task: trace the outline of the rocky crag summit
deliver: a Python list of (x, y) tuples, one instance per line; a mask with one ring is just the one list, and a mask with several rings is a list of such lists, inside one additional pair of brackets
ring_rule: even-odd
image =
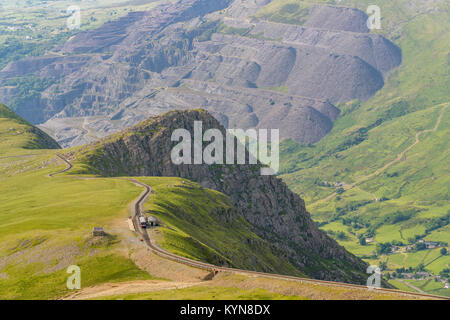
[[(273, 251), (281, 259), (286, 260), (300, 272), (314, 278), (356, 283), (365, 283), (367, 278), (365, 274), (366, 264), (340, 246), (317, 227), (306, 210), (303, 200), (295, 194), (279, 179), (273, 176), (260, 176), (260, 165), (184, 165), (174, 165), (171, 160), (171, 149), (178, 143), (170, 141), (174, 129), (185, 128), (194, 135), (194, 121), (202, 121), (203, 130), (218, 128), (225, 135), (225, 128), (205, 110), (192, 110), (188, 111), (172, 111), (159, 116), (152, 117), (133, 127), (86, 146), (76, 148), (70, 157), (84, 173), (94, 173), (106, 176), (176, 176), (199, 182), (202, 186), (220, 191), (229, 197), (235, 209), (220, 216), (224, 225), (241, 215), (250, 225), (252, 231), (273, 247)], [(277, 272), (260, 264), (254, 267), (261, 271)]]
[[(0, 71), (0, 101), (13, 106), (16, 112), (32, 123), (39, 124), (63, 146), (81, 145), (135, 124), (147, 118), (170, 110), (200, 108), (206, 109), (227, 128), (280, 128), (282, 137), (291, 138), (301, 143), (315, 143), (324, 137), (331, 129), (339, 111), (335, 104), (356, 99), (366, 100), (383, 87), (385, 76), (402, 62), (400, 49), (382, 36), (370, 33), (366, 25), (367, 15), (360, 10), (338, 6), (303, 4), (304, 20), (281, 22), (265, 13), (264, 7), (272, 2), (268, 0), (184, 0), (159, 6), (147, 12), (132, 12), (95, 30), (80, 33), (61, 46), (40, 57), (31, 57), (11, 63)], [(18, 85), (23, 77), (36, 77), (45, 87), (37, 94), (21, 97)]]

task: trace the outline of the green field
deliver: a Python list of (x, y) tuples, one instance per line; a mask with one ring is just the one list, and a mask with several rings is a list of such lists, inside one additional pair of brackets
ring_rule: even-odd
[[(282, 178), (289, 186), (303, 197), (314, 219), (331, 235), (349, 250), (373, 263), (386, 262), (389, 272), (399, 267), (416, 267), (421, 264), (434, 275), (449, 267), (450, 256), (440, 256), (436, 249), (375, 256), (376, 244), (359, 245), (358, 235), (373, 236), (377, 243), (397, 241), (407, 244), (423, 237), (428, 241), (449, 242), (448, 217), (450, 213), (449, 136), (450, 39), (447, 34), (450, 27), (450, 4), (444, 0), (411, 7), (408, 0), (391, 1), (379, 0), (383, 18), (381, 32), (402, 48), (403, 64), (390, 74), (383, 89), (367, 102), (356, 101), (338, 106), (342, 112), (331, 133), (316, 145), (300, 145), (292, 141), (284, 141), (281, 147)], [(47, 174), (63, 169), (66, 165), (58, 161), (47, 137), (0, 106), (0, 297), (7, 299), (56, 298), (68, 293), (65, 283), (67, 265), (78, 264), (82, 269), (82, 284), (88, 286), (108, 282), (153, 278), (121, 253), (121, 241), (113, 236), (94, 244), (91, 234), (93, 226), (104, 226), (107, 232), (114, 220), (125, 219), (129, 214), (127, 206), (143, 191), (130, 182), (117, 179), (81, 179), (65, 174), (50, 178)], [(157, 195), (147, 203), (147, 209), (163, 221), (161, 244), (164, 248), (195, 259), (233, 264), (233, 259), (242, 259), (244, 266), (254, 266), (255, 260), (246, 262), (245, 257), (254, 257), (263, 270), (275, 266), (282, 271), (292, 271), (290, 264), (275, 257), (241, 219), (228, 221), (231, 232), (213, 215), (221, 210), (231, 210), (228, 198), (187, 181), (191, 188), (172, 187), (182, 183), (178, 178), (141, 178), (155, 189)], [(41, 55), (77, 32), (66, 30), (66, 10), (71, 1), (59, 1), (44, 9), (38, 1), (8, 1), (1, 2), (0, 21), (0, 68), (11, 61), (32, 55)], [(335, 1), (310, 1), (276, 0), (256, 14), (257, 18), (302, 25), (310, 3)], [(82, 30), (93, 28), (125, 14), (136, 7), (128, 4), (103, 7), (108, 1), (83, 1)], [(448, 290), (431, 281), (410, 280), (412, 284), (430, 293), (448, 295)], [(270, 296), (267, 292), (232, 291), (222, 292), (224, 298)], [(364, 11), (371, 2), (367, 0), (343, 0), (336, 4), (360, 7)], [(323, 181), (344, 183), (348, 190), (340, 190), (324, 185)], [(24, 79), (34, 91), (40, 89), (39, 79)], [(186, 289), (186, 294), (204, 297), (195, 289)], [(256, 245), (257, 250), (250, 246), (235, 247), (245, 241)], [(164, 293), (152, 293), (148, 298), (164, 297)], [(440, 9), (430, 11), (428, 5)], [(187, 197), (191, 204), (184, 204)], [(285, 88), (270, 88), (281, 91)]]
[[(426, 280), (411, 280), (392, 280), (388, 282), (393, 285), (399, 289), (403, 291), (408, 291), (417, 293), (418, 292), (425, 292), (436, 295), (450, 297), (450, 290), (444, 288), (443, 284), (432, 279)], [(411, 288), (408, 284), (412, 286)]]
[(283, 23), (302, 25), (306, 20), (310, 12), (310, 5), (304, 2), (295, 0), (275, 0), (270, 3), (258, 11), (255, 15), (256, 18), (266, 20)]

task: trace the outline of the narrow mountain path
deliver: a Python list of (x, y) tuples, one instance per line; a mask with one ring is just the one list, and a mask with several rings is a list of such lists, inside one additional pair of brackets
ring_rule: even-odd
[(55, 177), (54, 176), (68, 171), (72, 169), (73, 167), (73, 165), (65, 158), (59, 154), (56, 154), (57, 157), (62, 160), (68, 165), (65, 169), (52, 173), (47, 176), (51, 177)]
[[(390, 289), (381, 288), (377, 289), (369, 288), (366, 286), (354, 284), (329, 281), (275, 274), (264, 273), (255, 271), (232, 268), (218, 266), (194, 260), (177, 255), (160, 248), (150, 238), (147, 229), (143, 229), (138, 221), (138, 217), (144, 214), (143, 205), (153, 191), (150, 186), (142, 182), (132, 178), (119, 178), (117, 179), (127, 180), (135, 184), (142, 186), (144, 190), (137, 199), (133, 203), (133, 211), (132, 220), (137, 234), (144, 242), (150, 251), (163, 258), (187, 265), (192, 267), (210, 271), (213, 276), (219, 272), (225, 272), (245, 275), (250, 276), (257, 276), (267, 278), (283, 280), (296, 281), (303, 283), (311, 283), (321, 285), (355, 289), (367, 291), (368, 290), (375, 290), (380, 293), (391, 293), (409, 296), (443, 299), (447, 299), (446, 297), (436, 296), (425, 294), (416, 294), (408, 292)], [(73, 168), (72, 163), (62, 155), (58, 154), (56, 155), (68, 165), (65, 169), (54, 173), (48, 176), (53, 177), (58, 174), (66, 172)], [(90, 177), (86, 179), (98, 179)], [(75, 178), (80, 178), (75, 176)]]
[[(440, 124), (444, 114), (447, 108), (450, 104), (449, 102), (438, 105), (437, 107), (442, 106), (440, 113), (433, 128), (420, 131), (415, 133), (415, 141), (405, 149), (398, 154), (396, 158), (386, 164), (382, 167), (367, 175), (357, 178), (356, 181), (350, 184), (343, 183), (343, 188), (347, 191), (354, 188), (358, 185), (384, 172), (395, 164), (401, 161), (406, 160), (405, 156), (407, 152), (408, 152), (418, 144), (421, 142), (420, 137), (423, 134), (432, 132), (436, 132)], [(310, 205), (314, 205), (321, 202), (328, 201), (334, 198), (338, 194), (335, 192), (326, 197), (318, 200)], [(372, 193), (365, 190), (361, 189), (362, 191), (370, 193), (377, 199), (376, 195)]]

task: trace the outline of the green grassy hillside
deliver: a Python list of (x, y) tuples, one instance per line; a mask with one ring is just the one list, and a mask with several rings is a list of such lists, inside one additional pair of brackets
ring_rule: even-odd
[[(380, 264), (396, 254), (386, 256), (377, 251), (377, 244), (390, 242), (407, 244), (414, 243), (419, 239), (440, 241), (442, 246), (450, 241), (450, 234), (448, 229), (450, 180), (449, 175), (449, 128), (450, 118), (448, 105), (450, 101), (450, 14), (449, 3), (444, 1), (420, 1), (414, 6), (408, 1), (377, 1), (382, 17), (382, 29), (378, 31), (392, 40), (402, 49), (403, 61), (401, 66), (390, 74), (383, 89), (367, 102), (355, 101), (339, 106), (342, 112), (331, 133), (316, 145), (300, 145), (292, 141), (284, 141), (282, 145), (282, 179), (305, 199), (308, 208), (316, 221), (350, 251), (372, 262)], [(283, 7), (293, 3), (304, 5), (309, 1), (276, 0), (256, 14), (259, 18), (282, 21)], [(438, 267), (424, 267), (436, 275), (449, 266), (450, 259), (449, 255), (438, 258)], [(335, 5), (359, 7), (363, 12), (372, 2), (361, 0), (341, 1)], [(399, 266), (418, 268), (420, 261), (386, 265), (389, 273)], [(364, 245), (360, 244), (360, 237), (374, 238), (374, 242)], [(290, 23), (296, 17), (286, 16), (286, 22)], [(334, 1), (319, 1), (329, 3)]]
[(3, 104), (0, 104), (0, 154), (5, 155), (18, 150), (25, 149), (59, 149), (60, 147), (57, 142), (56, 142), (45, 133), (27, 122), (18, 116)]
[[(0, 299), (48, 299), (60, 297), (70, 292), (66, 287), (67, 266), (78, 265), (81, 269), (82, 288), (104, 283), (155, 279), (148, 273), (138, 268), (130, 257), (130, 240), (136, 248), (137, 238), (128, 228), (126, 220), (130, 214), (129, 206), (143, 190), (129, 181), (119, 178), (103, 178), (86, 175), (73, 175), (76, 170), (51, 177), (48, 175), (64, 169), (67, 165), (56, 157), (57, 150), (37, 149), (51, 144), (51, 140), (40, 141), (39, 131), (3, 106), (0, 107), (0, 222)], [(253, 234), (245, 220), (234, 215), (228, 197), (216, 191), (205, 189), (194, 183), (176, 178), (142, 178), (142, 181), (152, 186), (155, 192), (147, 206), (164, 224), (158, 229), (160, 246), (181, 255), (209, 262), (247, 268), (257, 268), (275, 272), (303, 275), (285, 260), (279, 258), (272, 253), (269, 245)], [(109, 236), (102, 238), (93, 238), (92, 231), (95, 226), (103, 226)], [(229, 289), (224, 289), (224, 298)]]
[(163, 227), (158, 229), (160, 246), (179, 255), (197, 260), (209, 262), (213, 264), (229, 266), (252, 270), (262, 270), (269, 272), (305, 276), (286, 260), (275, 255), (271, 250), (271, 246), (251, 231), (251, 225), (234, 211), (230, 199), (217, 191), (208, 189), (203, 189), (199, 184), (178, 178), (153, 177), (138, 179), (152, 186), (155, 193), (146, 205), (146, 210), (163, 222)]

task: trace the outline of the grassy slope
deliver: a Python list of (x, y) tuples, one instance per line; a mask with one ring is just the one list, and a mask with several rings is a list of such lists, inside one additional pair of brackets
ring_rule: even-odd
[[(16, 119), (9, 114), (2, 113), (0, 119), (0, 204), (0, 297), (9, 299), (26, 298), (32, 299), (45, 298), (56, 298), (68, 292), (64, 284), (68, 276), (64, 269), (70, 264), (78, 264), (82, 269), (82, 287), (109, 282), (152, 278), (148, 274), (140, 270), (120, 252), (120, 239), (109, 237), (104, 241), (94, 242), (90, 235), (93, 226), (103, 225), (108, 232), (114, 219), (122, 219), (128, 215), (127, 206), (142, 190), (123, 180), (109, 179), (81, 180), (64, 174), (50, 179), (47, 174), (63, 169), (65, 165), (55, 161), (55, 151), (35, 149), (43, 146), (29, 141), (39, 141), (26, 122)], [(174, 215), (168, 223), (176, 227), (179, 223), (179, 218)], [(200, 239), (204, 236), (195, 227), (190, 232)], [(206, 244), (204, 252), (215, 252), (213, 246)], [(223, 196), (215, 195), (218, 201), (226, 202)], [(185, 236), (182, 231), (176, 230), (177, 235)], [(153, 204), (165, 203), (167, 198)], [(186, 254), (194, 255), (199, 252), (192, 251)], [(186, 292), (186, 297), (191, 297), (192, 292)], [(244, 234), (248, 237), (248, 230), (243, 230)], [(158, 182), (153, 186), (158, 190)]]
[[(55, 158), (56, 150), (34, 149), (24, 149), (33, 140), (35, 147), (41, 146), (30, 125), (4, 107), (0, 115), (0, 223), (0, 297), (6, 299), (51, 299), (67, 294), (66, 281), (69, 275), (65, 272), (68, 265), (76, 264), (81, 267), (82, 288), (112, 282), (153, 279), (149, 274), (139, 269), (123, 252), (123, 235), (115, 233), (117, 221), (125, 226), (125, 218), (129, 215), (128, 206), (140, 193), (142, 189), (127, 181), (113, 178), (84, 179), (69, 172), (50, 178), (47, 174), (62, 170), (66, 165)], [(230, 231), (217, 220), (222, 211), (231, 207), (226, 196), (214, 191), (201, 189), (198, 185), (188, 182), (192, 189), (167, 187), (167, 185), (184, 185), (179, 178), (140, 178), (151, 185), (156, 192), (148, 206), (166, 223), (161, 231), (164, 236), (162, 244), (165, 248), (186, 256), (213, 262), (226, 260), (230, 265), (251, 266), (253, 256), (259, 258), (255, 261), (272, 265), (280, 271), (295, 273), (295, 269), (288, 263), (275, 257), (248, 227), (244, 221), (232, 221)], [(261, 291), (223, 289), (219, 296), (228, 297), (233, 292), (244, 292), (246, 295), (234, 295), (242, 298), (248, 294), (254, 298), (282, 296)], [(102, 240), (91, 238), (93, 226), (102, 226), (112, 235)], [(252, 252), (248, 246), (242, 244), (248, 240), (262, 245)], [(225, 256), (249, 261), (236, 263)], [(190, 297), (191, 292), (181, 292), (177, 296)], [(215, 288), (211, 294), (222, 290)], [(208, 292), (201, 295), (208, 298)]]
[(60, 148), (56, 142), (46, 134), (33, 126), (15, 114), (8, 108), (2, 104), (0, 104), (0, 133), (1, 137), (0, 144), (0, 153), (4, 156), (10, 153), (14, 153), (20, 150), (25, 149), (29, 150), (36, 149), (42, 149), (46, 148), (51, 149), (56, 149)]
[[(445, 102), (449, 102), (450, 73), (450, 17), (449, 4), (443, 1), (433, 5), (440, 9), (429, 13), (430, 3), (420, 3), (415, 7), (403, 1), (378, 1), (382, 15), (382, 30), (378, 31), (391, 39), (402, 48), (403, 64), (387, 78), (385, 87), (368, 101), (363, 103), (355, 102), (340, 106), (342, 113), (330, 134), (315, 146), (303, 146), (291, 141), (284, 141), (282, 148), (282, 178), (305, 199), (309, 209), (315, 219), (324, 222), (336, 221), (322, 227), (327, 230), (336, 229), (345, 233), (348, 238), (338, 241), (349, 250), (361, 256), (370, 255), (375, 249), (375, 245), (359, 246), (356, 235), (367, 232), (367, 225), (376, 229), (377, 240), (385, 242), (397, 239), (408, 243), (408, 238), (424, 234), (428, 222), (433, 218), (445, 216), (449, 211), (449, 127), (450, 120), (449, 109), (445, 110), (437, 132), (424, 133), (420, 137), (421, 142), (408, 151), (400, 161), (336, 197), (326, 198), (335, 192), (335, 187), (322, 187), (322, 182), (341, 182), (351, 185), (383, 167), (415, 141), (415, 134), (420, 131), (433, 128)], [(276, 0), (257, 14), (260, 18), (282, 21), (282, 6), (292, 3), (303, 5), (308, 1)], [(450, 234), (447, 227), (430, 232), (429, 238), (449, 242)], [(411, 218), (396, 224), (383, 219), (397, 212), (407, 213)], [(371, 2), (363, 0), (343, 1), (337, 4), (358, 7), (364, 11)], [(342, 224), (342, 218), (358, 222), (362, 225), (356, 228)], [(294, 17), (286, 15), (285, 22), (289, 23)], [(384, 197), (390, 200), (380, 202), (373, 201)], [(441, 268), (448, 267), (448, 262), (440, 264)], [(332, 3), (334, 1), (311, 1)], [(438, 272), (439, 268), (432, 270)]]
[(196, 183), (178, 178), (165, 178), (139, 178), (153, 188), (155, 195), (150, 198), (146, 205), (146, 210), (164, 222), (164, 227), (158, 229), (162, 234), (160, 245), (166, 249), (177, 254), (198, 260), (207, 261), (214, 264), (224, 264), (236, 267), (279, 273), (304, 275), (297, 270), (286, 260), (276, 256), (271, 251), (269, 245), (250, 230), (250, 225), (241, 217), (228, 218), (228, 212), (232, 209), (232, 205), (228, 197), (216, 191), (202, 188)]
[(54, 150), (33, 150), (21, 149), (36, 138), (30, 131), (30, 126), (21, 120), (6, 118), (3, 112), (0, 117), (0, 215), (0, 297), (7, 299), (21, 299), (54, 298), (66, 293), (67, 265), (76, 264), (81, 267), (82, 287), (105, 282), (152, 278), (148, 274), (140, 270), (117, 250), (120, 245), (119, 240), (113, 237), (95, 244), (89, 234), (94, 226), (105, 226), (107, 231), (112, 220), (128, 216), (127, 205), (142, 191), (137, 187), (125, 181), (108, 179), (82, 180), (60, 176), (51, 179), (48, 174), (62, 169), (65, 165), (55, 162)]
[(262, 289), (258, 289), (248, 290), (240, 288), (207, 287), (199, 286), (196, 287), (172, 290), (157, 291), (141, 294), (132, 294), (103, 297), (100, 300), (179, 300), (183, 300), (187, 296), (194, 300), (208, 300), (212, 298), (219, 300), (239, 300), (243, 299), (248, 300), (302, 300), (306, 298), (295, 296), (291, 296), (279, 294)]
[[(3, 0), (0, 4), (0, 23), (5, 27), (0, 34), (0, 70), (9, 62), (20, 59), (26, 56), (33, 56), (42, 55), (49, 50), (62, 43), (81, 30), (87, 30), (96, 28), (109, 21), (115, 20), (133, 10), (146, 10), (170, 0), (150, 1), (135, 5), (130, 0), (86, 0), (75, 2), (69, 0), (47, 1), (27, 1)], [(71, 5), (78, 5), (81, 10), (81, 28), (72, 30), (67, 29), (67, 20), (70, 15), (65, 12)]]

